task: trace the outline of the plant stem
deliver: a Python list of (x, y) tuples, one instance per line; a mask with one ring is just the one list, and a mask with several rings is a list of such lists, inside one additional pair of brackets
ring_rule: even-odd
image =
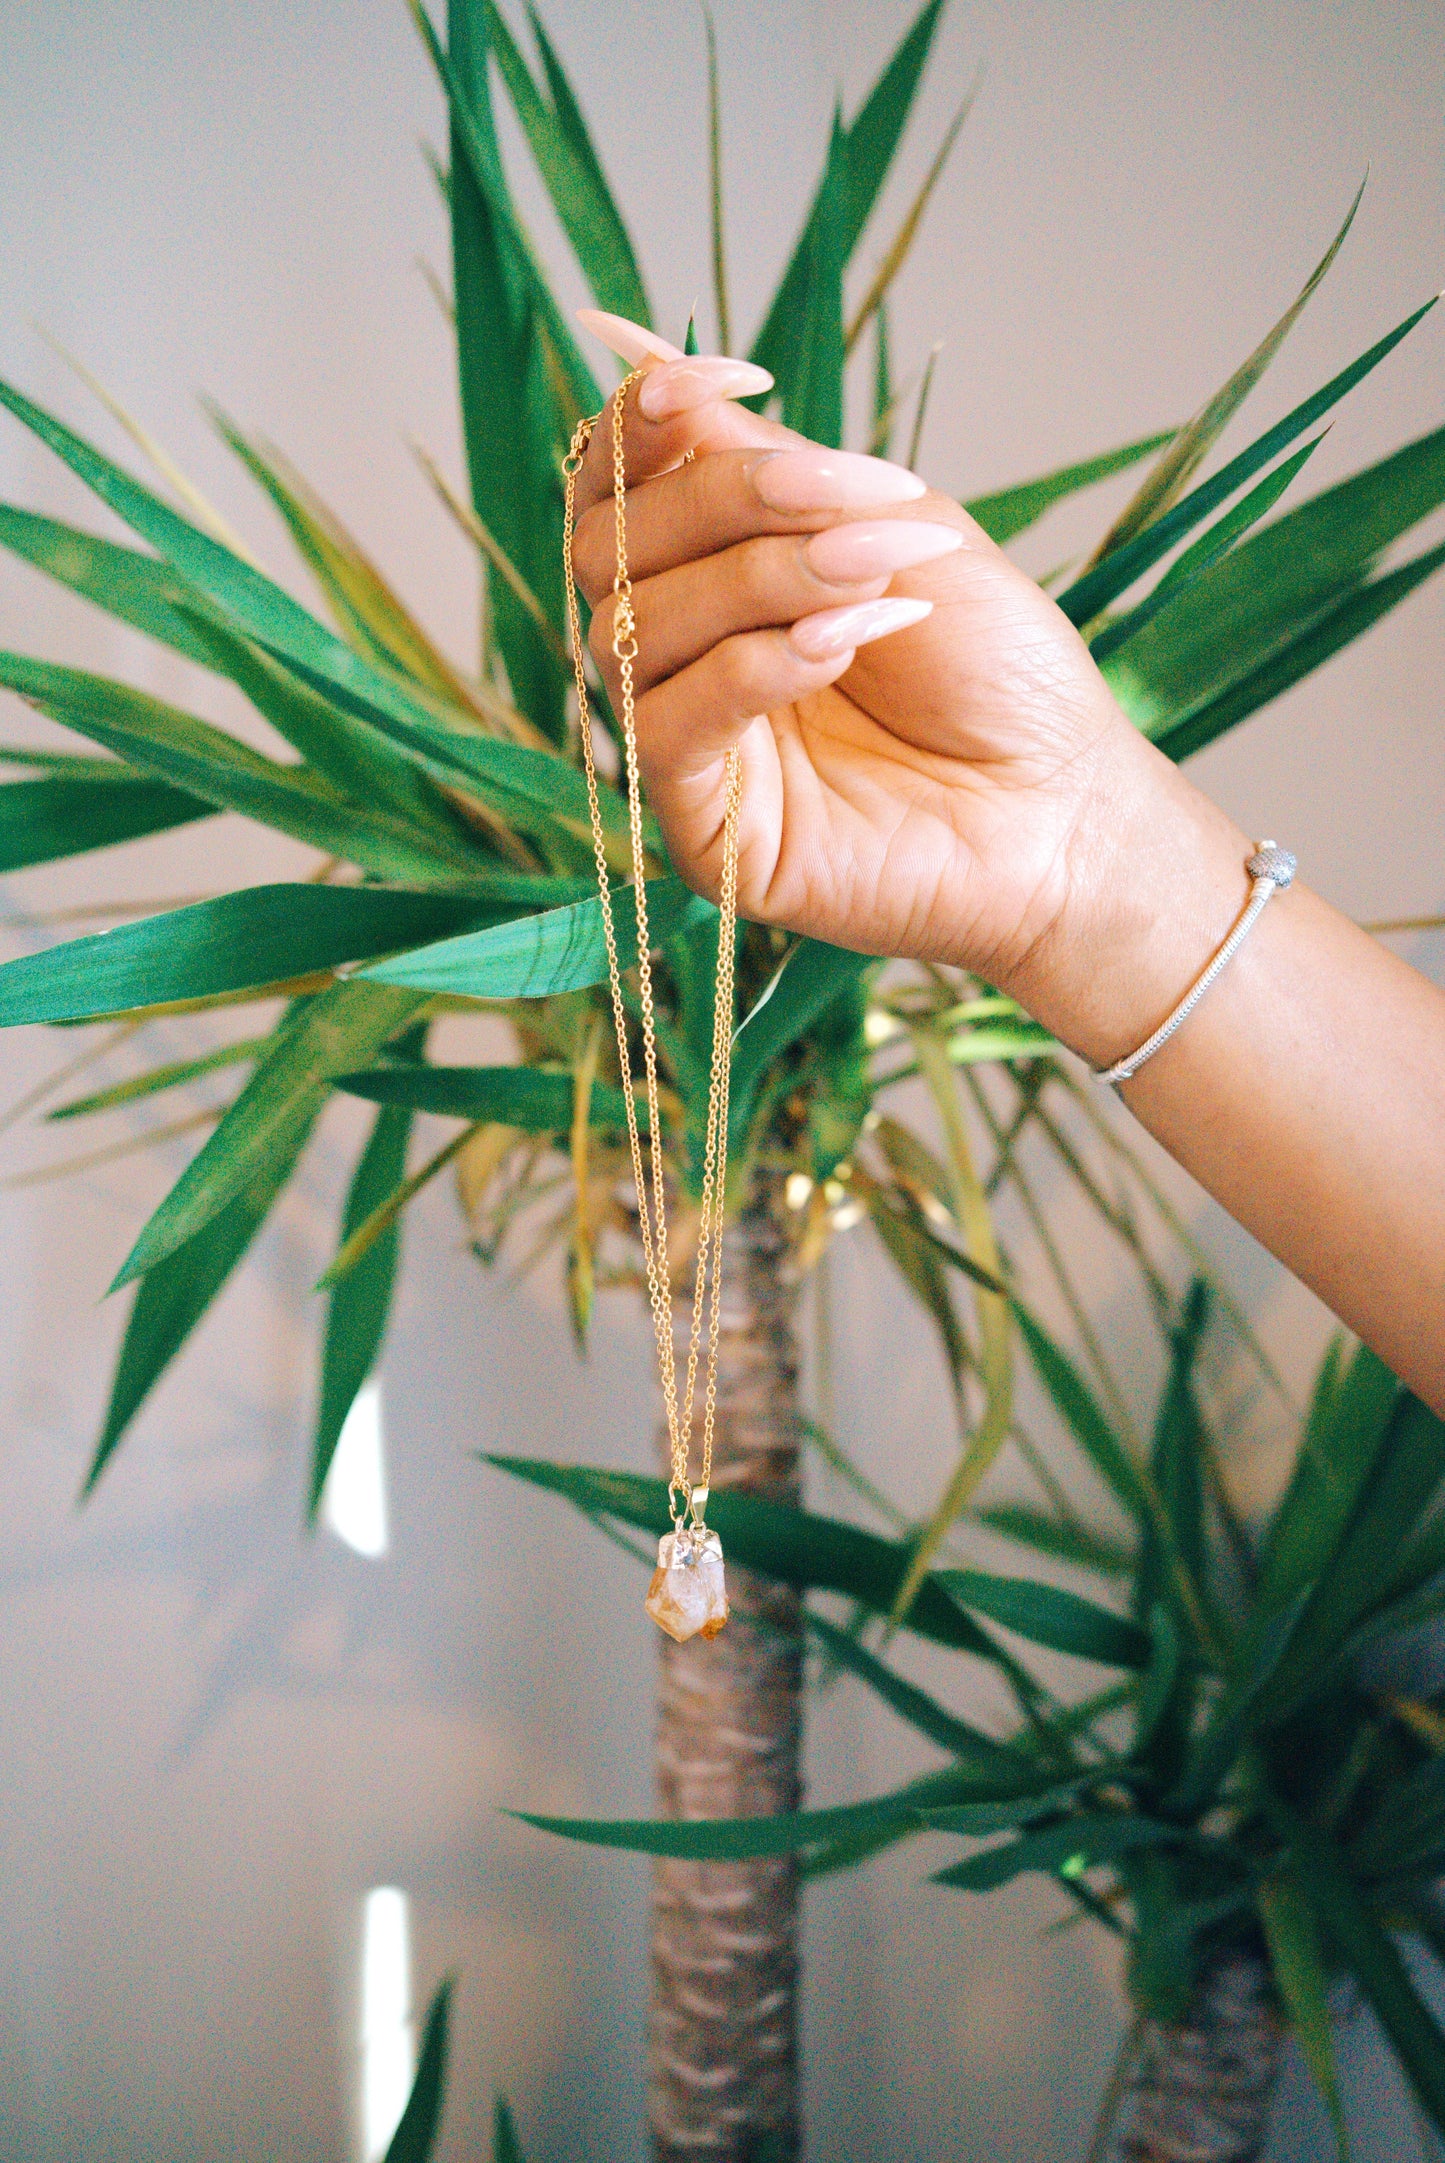
[(1118, 2163), (1256, 2163), (1266, 2141), (1270, 2105), (1279, 2067), (1282, 2032), (1270, 1997), (1268, 1965), (1258, 1948), (1238, 1945), (1222, 1953), (1202, 1974), (1187, 2015), (1176, 2025), (1145, 2019), (1128, 2087), (1128, 2110), (1115, 2152)]

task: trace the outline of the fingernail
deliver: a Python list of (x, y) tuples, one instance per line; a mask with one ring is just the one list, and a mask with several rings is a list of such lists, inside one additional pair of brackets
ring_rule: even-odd
[(858, 583), (888, 575), (933, 560), (957, 549), (963, 541), (960, 531), (934, 522), (899, 519), (875, 522), (859, 521), (818, 533), (807, 542), (803, 554), (810, 569), (820, 579), (837, 584)]
[(931, 613), (933, 605), (930, 601), (897, 597), (886, 597), (810, 614), (793, 623), (787, 636), (795, 651), (805, 660), (821, 661), (833, 658), (844, 651), (875, 641), (918, 622)]
[(769, 455), (752, 468), (754, 490), (769, 508), (786, 513), (856, 509), (917, 499), (927, 491), (919, 477), (890, 462), (854, 453), (810, 445)]
[(593, 309), (579, 309), (576, 319), (614, 353), (635, 367), (648, 360), (672, 361), (684, 358), (682, 350), (653, 332), (617, 315)]
[(697, 407), (713, 399), (752, 396), (772, 389), (774, 379), (768, 371), (751, 363), (725, 356), (687, 356), (649, 371), (637, 392), (637, 405), (649, 419), (660, 420)]

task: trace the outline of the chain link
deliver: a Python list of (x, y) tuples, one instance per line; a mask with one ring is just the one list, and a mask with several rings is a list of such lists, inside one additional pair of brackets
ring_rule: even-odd
[[(626, 398), (641, 376), (634, 370), (614, 394), (611, 424), (615, 557), (612, 651), (617, 661), (637, 944), (638, 1001), (649, 1134), (645, 1161), (637, 1115), (626, 1006), (595, 760), (573, 552), (576, 484), (599, 415), (578, 422), (565, 463), (564, 558), (567, 612), (578, 703), (578, 726), (584, 764), (610, 989), (649, 1298), (669, 1437), (669, 1507), (674, 1526), (703, 1530), (710, 1486), (715, 1426), (737, 928), (737, 867), (741, 796), (741, 755), (735, 748), (726, 755), (718, 953), (696, 1268), (684, 1385), (678, 1389), (666, 1212), (666, 1172), (659, 1098), (655, 1014), (646, 890), (643, 812), (636, 734), (634, 665), (639, 651), (627, 550), (624, 418)], [(701, 1474), (695, 1484), (689, 1478), (690, 1443), (700, 1365), (703, 1377)]]

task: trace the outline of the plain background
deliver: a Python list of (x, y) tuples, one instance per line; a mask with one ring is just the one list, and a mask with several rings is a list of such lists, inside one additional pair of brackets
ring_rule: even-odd
[[(297, 1189), (82, 1515), (71, 1506), (97, 1424), (122, 1315), (99, 1295), (190, 1140), (4, 1195), (0, 1273), (0, 2158), (339, 2163), (352, 2152), (358, 1901), (368, 1884), (400, 1883), (414, 1900), (418, 1992), (452, 1969), (461, 1978), (446, 2159), (481, 2153), (495, 2085), (512, 2095), (529, 2157), (591, 2163), (640, 2155), (646, 1868), (552, 1845), (498, 1815), (501, 1805), (628, 1814), (647, 1808), (651, 1645), (632, 1566), (563, 1513), (474, 1462), (487, 1447), (645, 1467), (652, 1419), (646, 1335), (634, 1310), (605, 1308), (588, 1366), (574, 1360), (550, 1276), (513, 1291), (469, 1262), (440, 1186), (409, 1219), (404, 1287), (385, 1363), (393, 1549), (372, 1564), (299, 1530), (319, 1305), (307, 1291), (328, 1250), (355, 1122), (330, 1120)], [(896, 311), (901, 367), (943, 339), (923, 465), (940, 487), (977, 492), (1181, 419), (1258, 339), (1323, 250), (1369, 161), (1373, 180), (1346, 252), (1258, 399), (1277, 414), (1441, 284), (1442, 27), (1435, 9), (1362, 0), (1176, 6), (958, 0), (941, 38), (903, 175), (859, 259), (865, 274), (976, 66), (988, 73)], [(472, 567), (411, 461), (411, 435), (459, 473), (447, 334), (414, 260), (443, 264), (442, 216), (416, 140), (440, 132), (440, 104), (399, 0), (32, 2), (7, 11), (0, 131), (0, 367), (119, 452), (123, 441), (33, 332), (36, 318), (93, 366), (281, 570), (286, 549), (195, 407), (200, 388), (285, 446), (461, 658), (475, 637)], [(926, 1887), (924, 1850), (910, 1849), (810, 1899), (806, 2022), (812, 2155), (914, 2163), (1080, 2156), (1120, 2014), (1112, 1955), (1085, 1931), (1040, 1937), (1056, 1909), (1035, 1889), (968, 1905)], [(1287, 840), (1320, 890), (1362, 918), (1442, 906), (1441, 597), (1434, 588), (1196, 767), (1246, 826)], [(748, 330), (790, 245), (822, 151), (835, 86), (852, 106), (909, 18), (895, 1), (718, 0), (736, 321)], [(639, 241), (662, 327), (676, 336), (707, 280), (701, 17), (689, 6), (552, 3), (547, 12)], [(937, 1487), (951, 1444), (930, 1344), (858, 1234), (835, 1267), (844, 1439), (910, 1504)], [(304, 870), (304, 853), (230, 821), (7, 883), (10, 951), (49, 937), (23, 915), (126, 894), (165, 899)], [(216, 690), (10, 564), (0, 568), (0, 637), (234, 715)], [(1320, 484), (1439, 422), (1442, 336), (1432, 321), (1344, 409), (1312, 472)], [(894, 1783), (910, 1749), (849, 1687), (832, 1694), (812, 1725), (812, 1799), (842, 1800)], [(1189, 1206), (1297, 1385), (1327, 1332), (1318, 1307), (1194, 1196)], [(1412, 2153), (1410, 2114), (1360, 2021), (1345, 2046), (1361, 2163)], [(97, 523), (79, 491), (9, 422), (0, 431), (0, 495)], [(1323, 2153), (1320, 2114), (1292, 2070), (1271, 2157)], [(5, 1104), (71, 1049), (34, 1031), (5, 1041)], [(5, 1176), (60, 1160), (91, 1137), (23, 1127), (4, 1137)], [(1040, 571), (1090, 537), (1107, 505), (1093, 497), (1030, 544)], [(1102, 1254), (1091, 1265), (1099, 1308), (1127, 1346), (1139, 1330)], [(521, 194), (554, 256), (553, 226), (526, 178)], [(31, 718), (7, 701), (5, 740), (33, 736)]]

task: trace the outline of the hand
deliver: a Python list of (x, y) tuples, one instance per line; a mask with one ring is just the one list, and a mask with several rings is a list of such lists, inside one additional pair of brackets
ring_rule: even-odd
[[(1125, 855), (1141, 876), (1180, 859), (1179, 823), (1216, 828), (1213, 849), (1190, 843), (1213, 886), (1211, 924), (1226, 929), (1241, 895), (1248, 842), (1140, 738), (1118, 709), (1073, 626), (953, 502), (886, 462), (820, 448), (726, 400), (768, 385), (746, 362), (685, 357), (631, 325), (589, 317), (647, 376), (626, 401), (627, 536), (636, 623), (637, 732), (644, 781), (676, 868), (691, 884), (715, 895), (720, 873), (724, 755), (735, 745), (743, 757), (739, 912), (860, 951), (957, 962), (1009, 991), (1091, 1057), (1114, 1058), (1153, 1027), (1210, 943), (1206, 929), (1142, 974), (1127, 931), (1151, 929), (1118, 876)], [(578, 483), (577, 577), (594, 610), (590, 645), (615, 697), (611, 408), (595, 430)], [(1190, 936), (1187, 899), (1172, 919)]]

